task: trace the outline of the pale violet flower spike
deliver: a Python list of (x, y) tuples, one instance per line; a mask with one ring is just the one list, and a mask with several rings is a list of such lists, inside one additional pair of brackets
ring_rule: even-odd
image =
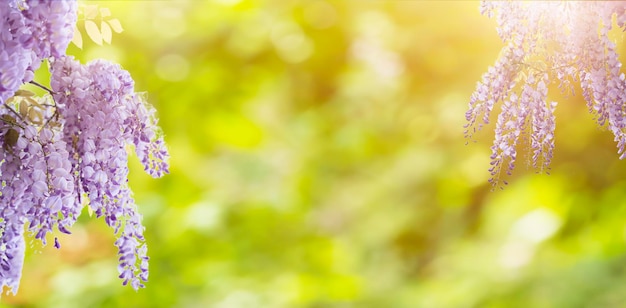
[[(141, 216), (137, 209), (128, 184), (128, 159), (127, 146), (133, 146), (146, 172), (156, 178), (168, 173), (168, 155), (155, 113), (142, 94), (134, 92), (134, 82), (129, 73), (116, 64), (101, 59), (82, 64), (65, 54), (76, 22), (77, 4), (72, 0), (0, 0), (0, 104), (0, 221), (0, 288), (8, 287), (9, 292), (17, 293), (24, 259), (24, 241), (25, 233), (46, 244), (48, 235), (55, 230), (68, 234), (86, 204), (114, 230), (119, 259), (118, 271), (123, 284), (139, 289), (148, 278), (148, 259)], [(32, 80), (34, 72), (45, 59), (50, 65), (50, 89), (34, 82), (50, 94), (39, 98), (27, 91), (17, 92), (21, 85)], [(62, 244), (54, 237), (54, 246), (59, 248)]]
[(52, 76), (51, 86), (56, 93), (54, 97), (59, 106), (59, 110), (64, 121), (63, 140), (68, 144), (73, 172), (79, 173), (78, 188), (79, 194), (85, 193), (88, 197), (91, 208), (98, 217), (103, 216), (107, 224), (113, 228), (119, 239), (114, 243), (118, 248), (120, 264), (119, 269), (120, 277), (125, 285), (129, 283), (136, 289), (143, 286), (142, 281), (146, 281), (148, 276), (148, 260), (140, 214), (137, 210), (128, 185), (128, 155), (125, 149), (125, 145), (134, 145), (137, 153), (147, 172), (157, 178), (168, 172), (168, 154), (156, 121), (154, 111), (140, 95), (134, 92), (134, 83), (129, 73), (116, 64), (101, 60), (96, 60), (84, 65), (69, 57), (62, 57), (52, 62), (51, 68)]
[(40, 65), (42, 60), (51, 57), (58, 57), (64, 54), (72, 38), (74, 26), (77, 18), (77, 2), (72, 0), (26, 0), (24, 1), (0, 1), (0, 54), (0, 103), (4, 102), (8, 97), (12, 96), (22, 83), (31, 81), (34, 76), (34, 72)]
[(490, 115), (496, 103), (501, 103), (501, 110), (497, 119), (491, 158), (491, 183), (498, 186), (502, 170), (510, 174), (517, 160), (517, 145), (522, 142), (531, 149), (530, 164), (541, 171), (548, 171), (553, 154), (555, 125), (554, 111), (557, 103), (547, 100), (548, 85), (555, 81), (564, 92), (573, 93), (573, 82), (579, 83), (589, 109), (600, 126), (607, 125), (614, 135), (620, 158), (626, 157), (626, 83), (614, 42), (609, 39), (608, 33), (613, 25), (613, 17), (617, 21), (617, 25), (623, 32), (626, 21), (626, 1), (481, 1), (481, 13), (497, 18), (498, 33), (505, 45), (498, 60), (482, 77), (470, 99), (465, 135), (469, 138), (485, 124), (489, 123)]
[[(0, 116), (3, 120), (0, 124), (0, 132), (5, 142), (0, 153), (0, 180), (2, 187), (0, 198), (0, 288), (7, 286), (12, 293), (16, 293), (19, 286), (24, 255), (24, 229), (28, 228), (37, 238), (45, 242), (45, 235), (56, 226), (59, 230), (67, 232), (66, 227), (74, 223), (77, 216), (78, 205), (73, 202), (76, 193), (71, 176), (65, 143), (61, 140), (47, 127), (39, 131), (34, 127), (9, 121), (13, 116), (4, 104), (9, 97), (13, 96), (23, 83), (31, 81), (42, 60), (63, 55), (72, 37), (73, 28), (76, 21), (77, 1), (67, 0), (54, 1), (34, 0), (0, 1), (0, 105), (4, 105), (0, 110)], [(7, 144), (7, 140), (11, 140), (11, 144)]]

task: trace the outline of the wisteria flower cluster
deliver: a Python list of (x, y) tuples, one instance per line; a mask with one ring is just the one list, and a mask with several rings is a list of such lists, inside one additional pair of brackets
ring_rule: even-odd
[(51, 57), (58, 57), (64, 54), (67, 47), (73, 36), (73, 29), (76, 22), (76, 15), (77, 5), (75, 1), (56, 1), (34, 0), (25, 1), (13, 0), (0, 1), (0, 18), (2, 25), (0, 36), (0, 71), (1, 75), (0, 82), (0, 102), (4, 101), (14, 93), (22, 83), (31, 81), (34, 76), (34, 71), (40, 67), (41, 60)]
[(496, 18), (498, 34), (506, 45), (497, 61), (482, 77), (470, 99), (465, 134), (469, 138), (485, 124), (489, 123), (490, 114), (496, 103), (501, 102), (501, 109), (496, 122), (494, 143), (491, 149), (491, 179), (492, 185), (498, 185), (500, 173), (503, 169), (510, 175), (517, 158), (517, 146), (521, 141), (531, 149), (530, 164), (541, 171), (548, 171), (553, 154), (555, 123), (554, 111), (557, 103), (547, 100), (548, 87), (551, 82), (557, 82), (562, 92), (573, 93), (574, 84), (579, 83), (588, 108), (600, 126), (606, 126), (614, 134), (620, 158), (626, 157), (626, 83), (624, 75), (620, 71), (621, 66), (615, 44), (609, 37), (609, 32), (614, 26), (624, 31), (626, 22), (626, 1), (481, 1), (481, 13)]
[[(133, 146), (145, 169), (152, 176), (159, 177), (168, 172), (168, 155), (154, 110), (147, 102), (143, 94), (135, 92), (133, 80), (129, 73), (116, 64), (101, 60), (96, 60), (84, 65), (65, 53), (72, 36), (77, 13), (77, 3), (70, 0), (12, 0), (0, 2), (0, 128), (0, 185), (0, 287), (7, 286), (14, 295), (19, 287), (25, 248), (25, 236), (29, 234), (46, 245), (48, 234), (57, 229), (67, 235), (85, 206), (112, 227), (117, 237), (115, 244), (118, 248), (120, 277), (124, 285), (129, 284), (137, 290), (148, 279), (148, 258), (141, 220), (128, 185), (128, 159), (127, 146)], [(48, 60), (51, 76), (49, 89), (33, 80), (34, 72), (44, 60)], [(37, 97), (31, 92), (20, 90), (20, 86), (29, 82), (48, 90), (49, 95)], [(54, 238), (54, 247), (61, 247), (58, 239)]]

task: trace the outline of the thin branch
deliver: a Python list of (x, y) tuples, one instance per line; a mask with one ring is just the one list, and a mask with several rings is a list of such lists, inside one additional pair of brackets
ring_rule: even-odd
[(53, 114), (48, 118), (42, 127), (42, 129), (46, 127), (51, 121), (54, 117), (57, 121), (59, 115), (58, 110), (55, 105), (55, 110)]
[[(25, 121), (21, 116), (21, 115), (8, 105), (6, 104), (2, 105), (4, 106), (11, 112), (19, 119), (22, 121), (20, 122), (25, 122)], [(6, 123), (9, 124), (15, 125), (23, 129), (24, 129), (24, 126), (20, 125), (16, 120), (15, 123), (10, 123), (4, 119), (0, 117), (0, 121), (1, 120)]]
[(35, 81), (30, 81), (29, 83), (34, 85), (46, 91), (51, 95), (58, 94), (47, 87)]
[(55, 92), (43, 85), (42, 85), (35, 81), (28, 82), (46, 91), (50, 94), (52, 99), (53, 105), (50, 105), (46, 104), (43, 106), (55, 107), (54, 112), (47, 120), (44, 124), (43, 123), (42, 129), (46, 127), (51, 121), (54, 118), (58, 120), (59, 113), (58, 112), (58, 108), (56, 102), (54, 98), (54, 94), (58, 94)]

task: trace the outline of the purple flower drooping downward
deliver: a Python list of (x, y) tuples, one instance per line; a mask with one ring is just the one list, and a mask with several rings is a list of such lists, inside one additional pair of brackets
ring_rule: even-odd
[(71, 39), (73, 26), (76, 20), (76, 1), (13, 0), (0, 2), (0, 106), (1, 123), (0, 132), (5, 144), (0, 152), (0, 180), (1, 184), (0, 207), (0, 287), (8, 286), (10, 292), (16, 294), (19, 284), (24, 254), (24, 228), (26, 227), (39, 239), (45, 242), (45, 236), (55, 226), (64, 231), (66, 226), (73, 224), (78, 215), (77, 206), (72, 202), (75, 192), (69, 172), (69, 165), (66, 148), (63, 142), (54, 136), (50, 129), (43, 128), (39, 130), (25, 122), (14, 118), (6, 105), (7, 101), (23, 83), (32, 80), (35, 71), (40, 65), (41, 61), (51, 56), (63, 55)]
[[(119, 258), (118, 272), (123, 284), (139, 289), (148, 278), (148, 259), (141, 216), (138, 211), (128, 184), (128, 146), (133, 146), (146, 172), (156, 178), (168, 173), (168, 155), (155, 113), (142, 94), (134, 91), (134, 82), (129, 73), (116, 64), (98, 59), (85, 65), (64, 54), (75, 27), (77, 5), (75, 0), (10, 0), (0, 2), (0, 117), (0, 288), (7, 286), (14, 295), (19, 287), (25, 250), (24, 237), (28, 234), (46, 245), (47, 235), (56, 230), (68, 234), (86, 204), (114, 230)], [(49, 95), (39, 98), (29, 92), (18, 89), (23, 83), (30, 82), (43, 60), (49, 60), (51, 77)], [(54, 246), (59, 248), (62, 244), (54, 237)]]
[(74, 25), (77, 17), (77, 6), (76, 1), (64, 0), (28, 0), (24, 1), (0, 1), (0, 104), (14, 94), (21, 84), (32, 80), (36, 69), (40, 66), (41, 61), (51, 56), (56, 57), (63, 55), (72, 38)]
[(141, 216), (137, 211), (128, 183), (128, 155), (125, 149), (126, 145), (134, 145), (139, 156), (147, 172), (157, 178), (168, 172), (167, 160), (168, 155), (153, 112), (140, 95), (134, 92), (134, 83), (129, 74), (118, 65), (102, 60), (96, 60), (84, 65), (69, 57), (62, 57), (52, 62), (52, 89), (57, 93), (54, 97), (64, 122), (63, 140), (70, 145), (69, 150), (70, 156), (78, 158), (72, 160), (72, 170), (79, 175), (79, 193), (84, 193), (89, 200), (90, 206), (97, 216), (104, 216), (107, 224), (112, 227), (119, 238), (115, 243), (118, 248), (120, 257), (120, 276), (126, 285), (129, 281), (134, 288), (143, 286), (140, 281), (147, 281), (147, 249), (144, 243), (143, 232), (144, 228), (141, 224)]
[[(532, 165), (542, 171), (547, 171), (553, 154), (555, 122), (554, 111), (557, 103), (547, 101), (548, 87), (551, 80), (557, 80), (562, 91), (573, 92), (572, 82), (579, 82), (588, 107), (600, 126), (607, 125), (614, 135), (620, 158), (626, 157), (626, 83), (614, 42), (609, 39), (608, 32), (613, 28), (613, 17), (622, 30), (626, 30), (626, 3), (622, 1), (481, 1), (481, 13), (497, 18), (498, 33), (506, 45), (497, 61), (482, 77), (470, 99), (465, 134), (470, 137), (485, 124), (489, 123), (490, 114), (495, 104), (501, 102), (502, 108), (496, 123), (490, 170), (492, 185), (498, 185), (501, 171), (510, 174), (517, 159), (517, 146), (521, 140), (526, 140), (532, 152), (530, 159)], [(528, 133), (530, 138), (519, 138)]]

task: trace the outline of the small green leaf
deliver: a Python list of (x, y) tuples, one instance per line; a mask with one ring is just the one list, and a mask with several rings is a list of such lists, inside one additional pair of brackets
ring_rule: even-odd
[(80, 49), (82, 49), (83, 42), (81, 33), (75, 25), (74, 28), (74, 33), (71, 42), (75, 45)]
[(27, 90), (18, 89), (15, 93), (14, 95), (16, 96), (29, 97), (35, 96), (35, 93), (32, 92)]
[(109, 8), (103, 7), (104, 8), (100, 8), (100, 14), (102, 18), (105, 18), (111, 16), (111, 13)]
[(37, 106), (41, 108), (42, 107), (37, 100), (31, 97), (24, 97), (24, 100), (25, 98), (28, 102), (30, 107), (31, 106)]
[(43, 116), (41, 112), (31, 107), (28, 113), (28, 117), (31, 122), (35, 124), (42, 124), (43, 122)]
[(105, 21), (102, 21), (101, 24), (101, 30), (102, 38), (106, 43), (111, 44), (112, 37), (112, 33), (111, 28)]
[(15, 146), (19, 137), (19, 134), (16, 129), (10, 128), (7, 132), (4, 137), (4, 144), (5, 148)]
[(22, 100), (19, 104), (19, 112), (22, 117), (26, 117), (28, 112), (28, 103), (26, 101)]
[(83, 12), (84, 15), (86, 19), (94, 19), (97, 17), (98, 13), (98, 5), (85, 5)]
[(121, 24), (118, 19), (111, 19), (107, 21), (113, 30), (114, 32), (119, 33), (123, 32), (123, 28), (122, 28)]
[(96, 44), (101, 45), (102, 45), (102, 35), (97, 25), (93, 21), (89, 20), (85, 20), (85, 29), (88, 35)]
[(3, 119), (1, 120), (7, 124), (14, 125), (16, 124), (15, 118), (7, 114), (5, 114), (0, 117)]

